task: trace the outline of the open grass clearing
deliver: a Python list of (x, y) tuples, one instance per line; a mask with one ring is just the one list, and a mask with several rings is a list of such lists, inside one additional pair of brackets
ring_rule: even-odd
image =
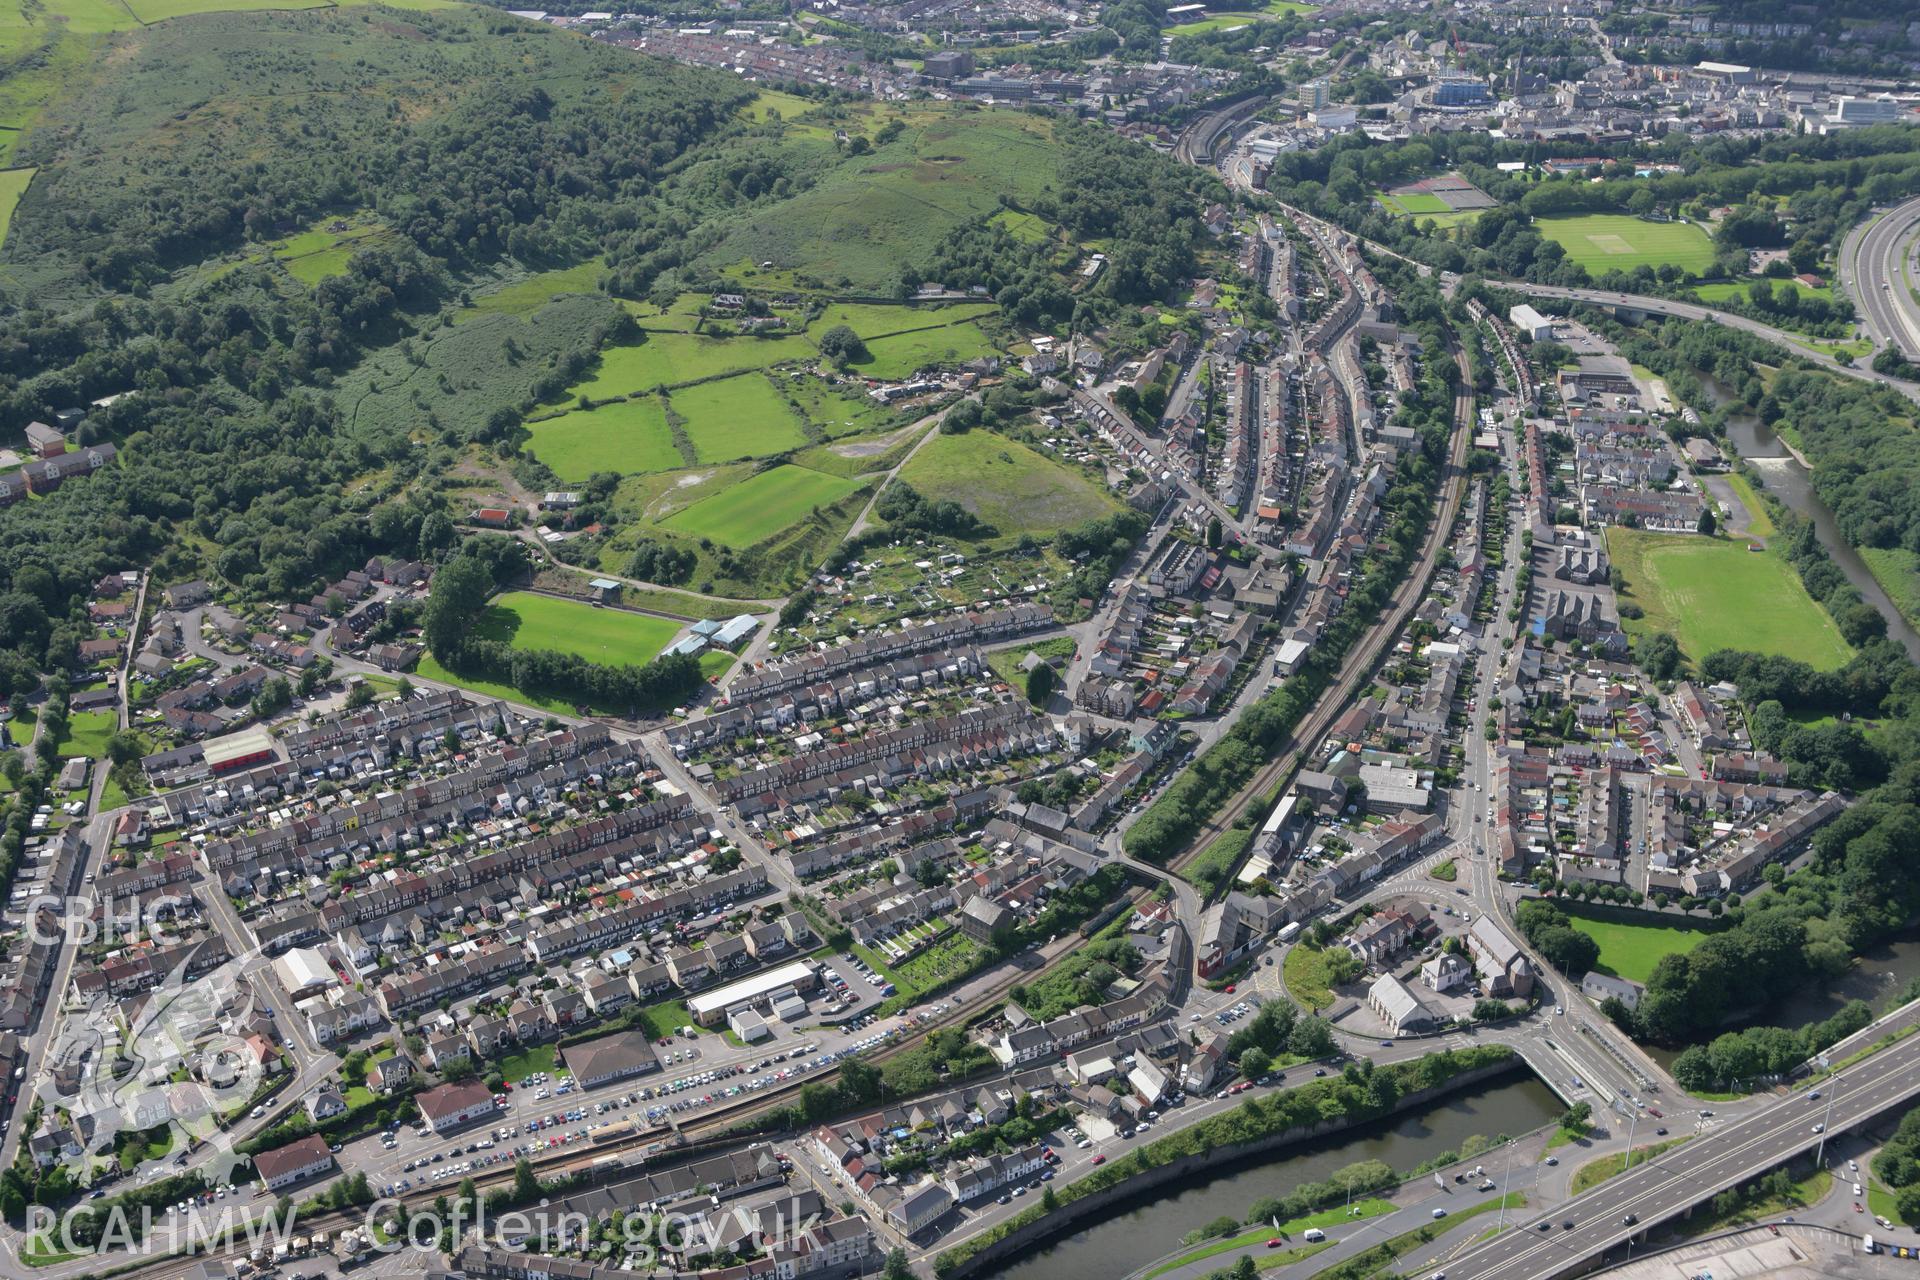
[(899, 477), (930, 501), (953, 500), (994, 528), (994, 541), (1008, 545), (1027, 533), (1043, 538), (1116, 512), (1119, 506), (1102, 484), (1022, 444), (984, 429), (957, 435), (940, 435), (928, 441), (901, 470)]
[(1593, 938), (1601, 950), (1595, 967), (1601, 972), (1644, 984), (1660, 960), (1667, 955), (1688, 953), (1718, 929), (1705, 924), (1675, 917), (1666, 922), (1635, 923), (1611, 913), (1587, 913), (1579, 903), (1564, 901), (1555, 903), (1567, 914), (1574, 929)]
[(1830, 285), (1810, 286), (1792, 278), (1774, 278), (1755, 276), (1740, 280), (1708, 282), (1694, 286), (1692, 292), (1704, 302), (1719, 303), (1732, 299), (1747, 300), (1753, 283), (1764, 281), (1771, 286), (1776, 295), (1786, 292), (1795, 292), (1802, 298), (1818, 298), (1831, 302), (1833, 294)]
[(4, 246), (14, 210), (24, 196), (37, 170), (33, 168), (23, 168), (0, 171), (0, 247)]
[(594, 607), (586, 603), (527, 592), (506, 592), (492, 599), (475, 625), (476, 635), (527, 650), (555, 650), (609, 665), (641, 665), (652, 659), (681, 630), (679, 622), (620, 609)]
[(629, 474), (671, 470), (686, 466), (667, 420), (665, 406), (657, 396), (648, 395), (633, 400), (613, 402), (528, 424), (528, 450), (565, 482), (580, 483), (599, 470)]
[(728, 378), (696, 384), (671, 393), (672, 410), (682, 421), (700, 463), (714, 463), (774, 455), (803, 447), (808, 443), (800, 422), (771, 382), (758, 372), (751, 372)]
[(670, 332), (649, 334), (644, 342), (612, 346), (602, 351), (600, 366), (591, 378), (565, 393), (568, 400), (583, 394), (597, 400), (621, 397), (662, 386), (675, 386), (724, 375), (761, 369), (785, 361), (811, 359), (817, 353), (803, 336), (792, 334), (769, 337), (744, 336), (720, 338)]
[(1647, 221), (1628, 215), (1589, 214), (1538, 218), (1535, 225), (1542, 235), (1562, 245), (1568, 257), (1597, 276), (1614, 269), (1630, 271), (1642, 265), (1656, 267), (1670, 264), (1695, 274), (1711, 269), (1717, 253), (1705, 231), (1692, 223)]
[(893, 284), (902, 262), (925, 260), (956, 227), (997, 212), (1003, 192), (1017, 202), (1032, 200), (1058, 178), (1058, 157), (1052, 145), (1053, 122), (1013, 110), (977, 110), (970, 104), (914, 104), (902, 107), (874, 106), (864, 113), (875, 130), (888, 119), (904, 125), (901, 134), (864, 155), (836, 158), (800, 195), (744, 211), (731, 230), (700, 259), (704, 265), (740, 274), (743, 282), (806, 276), (822, 287), (877, 294)]
[(899, 423), (900, 414), (863, 393), (860, 384), (847, 379), (837, 388), (817, 376), (791, 371), (776, 371), (769, 374), (776, 387), (798, 413), (829, 440), (882, 431)]
[(1284, 984), (1292, 998), (1311, 1012), (1330, 1007), (1334, 999), (1325, 962), (1331, 951), (1324, 949), (1316, 949), (1305, 943), (1299, 943), (1288, 950), (1283, 961)]
[(1795, 658), (1827, 671), (1845, 665), (1852, 652), (1829, 615), (1807, 593), (1794, 570), (1774, 551), (1751, 552), (1743, 541), (1655, 533), (1616, 526), (1606, 529), (1609, 556), (1628, 584), (1623, 596), (1642, 607), (1645, 617), (1623, 621), (1631, 636), (1664, 631), (1674, 636), (1685, 653), (1696, 661), (1719, 649), (1740, 649)]
[(1920, 555), (1902, 548), (1885, 548), (1863, 547), (1858, 549), (1869, 570), (1904, 617), (1910, 622), (1920, 624)]
[(469, 305), (454, 314), (455, 323), (485, 314), (531, 315), (558, 295), (569, 293), (596, 293), (603, 264), (596, 258), (568, 268), (536, 273), (508, 283), (490, 292), (474, 297)]
[(855, 481), (791, 465), (772, 467), (683, 509), (661, 523), (666, 528), (696, 537), (706, 537), (737, 549), (746, 549), (774, 535), (809, 515), (814, 508), (834, 504), (861, 488)]
[(974, 322), (963, 322), (954, 325), (895, 334), (866, 342), (868, 359), (852, 363), (852, 369), (865, 376), (886, 379), (902, 379), (925, 367), (938, 364), (955, 364), (994, 354), (998, 348)]
[(58, 743), (57, 752), (62, 759), (83, 756), (98, 761), (106, 757), (108, 739), (118, 730), (118, 719), (116, 713), (109, 711), (84, 711), (69, 714), (67, 733)]

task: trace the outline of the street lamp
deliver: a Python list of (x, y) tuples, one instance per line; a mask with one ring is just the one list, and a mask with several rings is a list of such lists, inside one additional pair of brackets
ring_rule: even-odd
[(1515, 1143), (1510, 1138), (1506, 1145), (1506, 1159), (1500, 1191), (1499, 1229), (1503, 1230), (1510, 1188), (1510, 1179), (1511, 1163)]
[(1824, 1166), (1824, 1148), (1839, 1088), (1840, 1077), (1836, 1074), (1832, 1079), (1828, 1095), (1828, 1107), (1821, 1126), (1820, 1141), (1816, 1157), (1816, 1166)]
[(1636, 1099), (1632, 1105), (1629, 1139), (1622, 1172), (1624, 1173), (1631, 1168), (1631, 1163), (1634, 1150), (1634, 1134), (1637, 1128), (1637, 1120), (1640, 1113), (1640, 1105)]

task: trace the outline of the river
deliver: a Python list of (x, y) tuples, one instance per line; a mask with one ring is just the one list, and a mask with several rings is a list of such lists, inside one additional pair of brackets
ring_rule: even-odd
[(1339, 1168), (1364, 1159), (1378, 1159), (1396, 1169), (1404, 1170), (1459, 1146), (1467, 1137), (1525, 1133), (1556, 1118), (1565, 1108), (1543, 1083), (1531, 1075), (1467, 1090), (1425, 1108), (1291, 1149), (1278, 1157), (1250, 1157), (1159, 1190), (1028, 1253), (997, 1273), (1000, 1280), (1059, 1280), (1063, 1277), (1121, 1277), (1172, 1250), (1186, 1232), (1222, 1215), (1243, 1216), (1256, 1199), (1284, 1194), (1300, 1183), (1325, 1179)]
[(1725, 429), (1742, 457), (1764, 478), (1766, 488), (1797, 514), (1811, 520), (1830, 557), (1866, 600), (1886, 618), (1889, 637), (1899, 642), (1916, 661), (1920, 661), (1920, 633), (1905, 619), (1852, 546), (1841, 536), (1832, 512), (1814, 491), (1808, 472), (1788, 450), (1770, 427), (1751, 415), (1729, 415)]

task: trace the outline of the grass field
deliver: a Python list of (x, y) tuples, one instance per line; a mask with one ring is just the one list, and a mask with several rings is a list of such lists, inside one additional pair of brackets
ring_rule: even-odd
[[(803, 274), (828, 287), (871, 292), (890, 286), (902, 262), (923, 260), (954, 228), (997, 211), (1001, 193), (1021, 202), (1037, 197), (1058, 176), (1051, 121), (1011, 110), (980, 111), (946, 103), (866, 108), (869, 135), (887, 120), (899, 119), (904, 132), (861, 157), (831, 157), (813, 185), (792, 198), (749, 210), (700, 262), (726, 271), (766, 261), (777, 271)], [(795, 142), (831, 151), (831, 139), (824, 142)]]
[(603, 264), (596, 258), (569, 268), (536, 273), (475, 298), (454, 316), (456, 322), (487, 314), (530, 315), (558, 295), (566, 293), (595, 293)]
[(1424, 192), (1407, 192), (1398, 195), (1382, 191), (1377, 197), (1388, 209), (1409, 215), (1430, 215), (1451, 212), (1450, 208), (1444, 200), (1437, 196)]
[(1004, 228), (1015, 238), (1023, 242), (1037, 244), (1047, 242), (1052, 236), (1052, 226), (1037, 215), (1017, 210), (1005, 209), (994, 215), (989, 221)]
[(1645, 610), (1645, 618), (1623, 622), (1632, 636), (1663, 631), (1673, 635), (1690, 658), (1697, 660), (1718, 649), (1740, 649), (1796, 658), (1823, 670), (1843, 666), (1852, 653), (1831, 618), (1808, 595), (1792, 568), (1775, 552), (1750, 553), (1743, 542), (1633, 530), (1615, 526), (1607, 530), (1608, 555), (1627, 581), (1625, 596)]
[(1642, 265), (1655, 267), (1670, 263), (1694, 274), (1711, 269), (1716, 255), (1711, 241), (1702, 229), (1690, 223), (1656, 223), (1625, 215), (1582, 215), (1536, 219), (1536, 226), (1541, 234), (1561, 244), (1569, 258), (1596, 275), (1615, 269), (1630, 271)]
[(1888, 549), (1861, 547), (1859, 553), (1874, 577), (1880, 584), (1901, 614), (1910, 621), (1920, 625), (1920, 555), (1901, 548)]
[(737, 376), (701, 383), (671, 393), (672, 409), (682, 420), (700, 463), (722, 462), (781, 453), (804, 446), (808, 440), (793, 412), (765, 376), (754, 371)]
[(897, 412), (856, 391), (846, 394), (813, 376), (796, 377), (777, 372), (769, 375), (776, 380), (776, 386), (799, 407), (799, 412), (827, 438), (832, 439), (878, 431), (899, 424)]
[(600, 609), (584, 603), (527, 592), (507, 592), (492, 599), (475, 625), (477, 636), (504, 642), (521, 649), (552, 649), (610, 665), (641, 665), (653, 658), (680, 630), (679, 622), (615, 609)]
[(565, 482), (583, 482), (595, 471), (614, 471), (626, 474), (671, 470), (686, 465), (667, 422), (665, 406), (656, 395), (633, 400), (618, 401), (528, 424), (530, 451)]
[(1100, 484), (1022, 444), (982, 429), (959, 435), (939, 435), (930, 440), (901, 471), (900, 478), (931, 501), (953, 500), (993, 527), (997, 540), (1011, 542), (1028, 533), (1043, 536), (1110, 514), (1119, 507)]
[[(295, 278), (311, 287), (327, 278), (344, 273), (353, 254), (361, 248), (378, 242), (389, 234), (385, 227), (364, 217), (347, 219), (328, 219), (326, 226), (298, 233), (269, 243), (268, 248)], [(345, 225), (338, 231), (331, 229), (337, 222)]]
[(1265, 6), (1251, 6), (1246, 10), (1210, 15), (1206, 18), (1165, 29), (1165, 35), (1173, 37), (1190, 36), (1232, 27), (1242, 26), (1274, 17), (1312, 12), (1315, 6), (1290, 0), (1270, 0)]
[(1743, 280), (1710, 282), (1694, 286), (1692, 292), (1703, 301), (1713, 303), (1723, 302), (1736, 297), (1743, 301), (1748, 298), (1750, 286), (1758, 280), (1766, 279), (1777, 295), (1787, 290), (1795, 292), (1802, 298), (1818, 298), (1831, 301), (1833, 294), (1830, 286), (1811, 287), (1792, 279), (1768, 279), (1764, 277), (1751, 277)]
[(73, 712), (69, 717), (67, 735), (58, 743), (58, 754), (62, 759), (80, 756), (99, 761), (105, 758), (108, 739), (117, 731), (118, 723), (117, 715), (110, 711)]
[(1325, 965), (1328, 950), (1316, 950), (1302, 942), (1290, 948), (1286, 953), (1283, 963), (1284, 984), (1292, 999), (1312, 1012), (1328, 1007), (1334, 1000)]
[(569, 401), (582, 393), (594, 399), (614, 398), (661, 386), (672, 386), (727, 374), (757, 370), (783, 361), (813, 358), (817, 352), (803, 336), (712, 338), (694, 334), (654, 333), (641, 343), (611, 347), (601, 353), (601, 364), (592, 378), (565, 393)]
[(867, 341), (869, 359), (855, 362), (853, 368), (862, 375), (888, 379), (904, 378), (921, 368), (936, 363), (956, 363), (992, 354), (997, 348), (977, 325), (969, 321), (953, 325), (898, 334)]
[(1637, 924), (1615, 919), (1579, 914), (1579, 906), (1562, 903), (1574, 929), (1591, 937), (1600, 945), (1600, 956), (1596, 966), (1600, 971), (1643, 984), (1664, 955), (1689, 952), (1715, 930), (1698, 923), (1677, 919), (1665, 924)]
[(14, 210), (26, 192), (36, 171), (33, 167), (0, 171), (0, 247), (4, 246)]
[(749, 548), (807, 516), (812, 509), (836, 503), (860, 487), (855, 481), (785, 464), (766, 470), (688, 507), (662, 522), (664, 527), (698, 537), (705, 537), (738, 549)]

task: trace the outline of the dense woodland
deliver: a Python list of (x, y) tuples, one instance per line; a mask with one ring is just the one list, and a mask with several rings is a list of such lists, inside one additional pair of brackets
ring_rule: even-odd
[[(139, 391), (89, 415), (78, 438), (118, 445), (116, 467), (0, 513), (0, 696), (29, 692), (90, 633), (83, 601), (104, 572), (151, 564), (161, 582), (203, 574), (248, 600), (300, 599), (374, 553), (445, 558), (459, 545), (439, 478), (474, 444), (510, 453), (522, 415), (579, 379), (604, 343), (630, 334), (631, 319), (604, 297), (565, 298), (484, 348), (449, 316), (469, 294), (505, 273), (602, 260), (604, 287), (629, 297), (682, 289), (732, 213), (802, 193), (846, 158), (737, 116), (752, 90), (731, 77), (656, 61), (508, 17), (470, 11), (405, 16), (359, 11), (223, 16), (166, 24), (128, 36), (110, 86), (63, 96), (22, 140), (20, 159), (41, 171), (16, 213), (4, 256), (9, 278), (29, 286), (0, 296), (0, 436), (100, 397)], [(1218, 185), (1101, 129), (1064, 125), (1057, 147), (1059, 174), (1034, 209), (1076, 236), (1111, 240), (1106, 276), (1084, 297), (1068, 293), (1043, 255), (1017, 256), (1022, 273), (996, 278), (995, 254), (945, 254), (903, 271), (902, 288), (923, 279), (990, 280), (1009, 315), (1053, 324), (1116, 315), (1165, 292), (1192, 268), (1199, 205)], [(308, 288), (270, 259), (281, 238), (328, 224), (368, 229), (339, 272)], [(684, 557), (660, 546), (635, 552), (650, 581), (685, 578)], [(504, 670), (508, 660), (475, 644), (467, 663)]]

